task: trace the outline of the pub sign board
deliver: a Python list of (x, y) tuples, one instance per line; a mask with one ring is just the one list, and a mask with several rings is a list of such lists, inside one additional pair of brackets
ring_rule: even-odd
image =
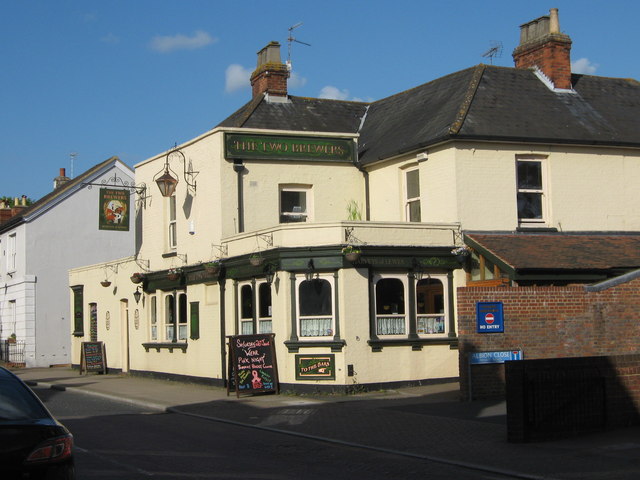
[(81, 342), (80, 374), (87, 373), (91, 371), (106, 374), (107, 370), (105, 347), (103, 342), (97, 341), (99, 342)]
[(275, 334), (258, 334), (256, 335), (239, 335), (229, 337), (229, 390), (234, 389), (237, 395), (244, 394), (252, 394), (270, 392), (278, 392), (279, 388), (274, 339)]
[(236, 159), (288, 160), (328, 161), (326, 162), (353, 162), (355, 158), (355, 143), (351, 138), (328, 137), (305, 137), (226, 133), (225, 138), (225, 159)]
[(130, 192), (125, 189), (119, 189), (101, 188), (99, 196), (99, 230), (129, 231), (130, 207)]
[(296, 372), (296, 380), (335, 380), (335, 354), (313, 355), (306, 355), (300, 354), (295, 356)]
[(476, 307), (476, 315), (477, 333), (504, 333), (504, 323), (503, 306), (502, 302), (477, 302)]

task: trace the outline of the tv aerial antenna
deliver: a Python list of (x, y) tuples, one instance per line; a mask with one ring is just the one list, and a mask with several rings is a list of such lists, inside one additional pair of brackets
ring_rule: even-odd
[(293, 30), (301, 26), (304, 23), (300, 22), (288, 28), (289, 34), (287, 39), (288, 45), (288, 56), (287, 65), (290, 70), (291, 68), (291, 57), (292, 45), (294, 42), (302, 44), (302, 45), (311, 46), (311, 44), (301, 41), (293, 37)]
[(489, 58), (492, 66), (493, 63), (493, 59), (498, 58), (502, 56), (502, 51), (503, 47), (502, 42), (498, 41), (497, 42), (493, 41), (495, 42), (491, 42), (491, 47), (486, 52), (482, 54), (482, 57)]
[(74, 162), (78, 155), (78, 153), (76, 152), (72, 152), (68, 155), (70, 156), (71, 169), (70, 174), (70, 178), (74, 178)]

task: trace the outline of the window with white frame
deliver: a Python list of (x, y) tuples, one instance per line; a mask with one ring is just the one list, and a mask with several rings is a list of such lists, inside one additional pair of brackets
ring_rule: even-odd
[(149, 312), (150, 316), (150, 338), (153, 342), (158, 340), (158, 321), (157, 297), (158, 296), (154, 295), (149, 298), (150, 302), (150, 308)]
[(271, 285), (266, 282), (259, 282), (258, 287), (258, 333), (272, 333), (272, 298)]
[(416, 331), (418, 335), (432, 336), (446, 333), (447, 326), (446, 320), (448, 305), (446, 301), (446, 277), (434, 278), (430, 277), (416, 282), (416, 313), (417, 327)]
[(376, 334), (381, 336), (390, 335), (407, 335), (408, 330), (406, 310), (407, 311), (406, 301), (407, 279), (400, 276), (378, 276), (374, 278), (375, 301), (376, 309)]
[(246, 283), (239, 286), (239, 299), (240, 321), (240, 333), (243, 335), (250, 335), (254, 333), (253, 320), (254, 322), (254, 304), (253, 287), (251, 283)]
[(8, 320), (9, 330), (7, 336), (11, 336), (12, 334), (16, 334), (17, 311), (16, 304), (16, 300), (8, 300), (8, 311), (6, 317), (4, 317)]
[(165, 297), (164, 309), (165, 329), (165, 340), (171, 342), (186, 341), (188, 333), (188, 328), (187, 295), (181, 291), (175, 294), (167, 294)]
[(544, 224), (546, 220), (545, 215), (546, 206), (545, 189), (545, 159), (540, 157), (526, 156), (517, 156), (516, 161), (517, 193), (517, 200), (518, 220), (520, 225), (537, 225)]
[[(448, 290), (447, 274), (430, 275), (426, 278), (409, 283), (408, 274), (385, 274), (375, 275), (373, 279), (375, 302), (375, 335), (382, 337), (405, 337), (414, 331), (421, 337), (430, 338), (436, 336), (446, 336), (449, 330), (448, 319), (449, 315)], [(415, 308), (409, 308), (409, 298), (415, 298)], [(409, 292), (409, 288), (414, 288), (415, 292)]]
[(405, 171), (404, 177), (405, 179), (405, 220), (411, 222), (421, 222), (420, 187), (419, 170), (418, 167)]
[(297, 283), (298, 330), (300, 338), (309, 339), (327, 337), (332, 337), (334, 334), (334, 318), (333, 277), (324, 277), (320, 275), (312, 279), (298, 278)]
[(169, 249), (174, 250), (177, 248), (177, 226), (176, 203), (176, 199), (175, 194), (167, 199), (168, 203), (167, 216), (167, 227), (168, 243)]
[(17, 253), (16, 248), (16, 234), (14, 233), (8, 236), (7, 248), (6, 259), (6, 267), (7, 273), (12, 273), (16, 271), (16, 257)]
[(310, 186), (287, 186), (281, 185), (279, 194), (280, 196), (280, 223), (306, 222), (310, 220), (312, 199)]

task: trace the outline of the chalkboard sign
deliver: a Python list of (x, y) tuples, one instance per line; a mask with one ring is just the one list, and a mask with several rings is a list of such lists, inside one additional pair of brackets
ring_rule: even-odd
[(274, 334), (261, 334), (257, 335), (241, 335), (229, 337), (229, 378), (228, 391), (234, 389), (237, 395), (279, 391), (274, 341)]
[(82, 342), (81, 347), (80, 374), (89, 372), (90, 371), (95, 371), (106, 374), (107, 372), (106, 356), (105, 349), (103, 342)]

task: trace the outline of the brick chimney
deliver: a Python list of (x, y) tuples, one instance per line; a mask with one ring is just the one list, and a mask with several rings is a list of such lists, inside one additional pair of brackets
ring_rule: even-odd
[(552, 8), (549, 16), (544, 16), (520, 26), (520, 45), (512, 52), (516, 68), (526, 69), (536, 67), (552, 82), (555, 88), (562, 89), (571, 89), (571, 72), (570, 51), (572, 42), (568, 35), (560, 33), (559, 21), (557, 8)]
[(65, 168), (60, 168), (58, 177), (54, 178), (54, 186), (53, 184), (54, 190), (55, 190), (59, 188), (69, 181), (70, 181), (70, 178), (66, 176)]
[(288, 66), (282, 63), (280, 55), (280, 43), (273, 41), (258, 52), (257, 68), (252, 74), (250, 79), (254, 98), (264, 93), (275, 96), (282, 97), (287, 97), (287, 80), (289, 76), (289, 71)]
[(6, 204), (5, 202), (0, 202), (0, 224), (4, 223), (5, 222), (13, 216), (11, 206)]

